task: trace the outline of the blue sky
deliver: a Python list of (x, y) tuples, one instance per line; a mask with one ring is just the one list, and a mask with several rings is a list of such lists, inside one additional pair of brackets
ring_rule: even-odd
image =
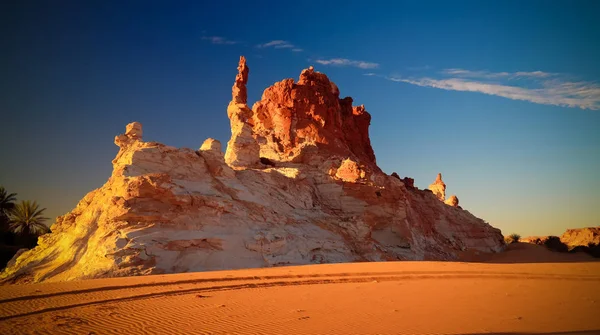
[(369, 133), (381, 169), (415, 178), (416, 185), (424, 189), (441, 171), (450, 194), (457, 194), (463, 207), (507, 233), (536, 234), (560, 234), (568, 227), (600, 225), (600, 46), (599, 1), (566, 1), (364, 2), (263, 2), (255, 6), (248, 2), (150, 1), (16, 1), (0, 9), (0, 103), (2, 138), (0, 149), (0, 184), (23, 199), (38, 200), (52, 217), (69, 212), (85, 193), (101, 186), (111, 174), (111, 162), (118, 150), (112, 140), (131, 120), (144, 123), (144, 138), (180, 147), (198, 148), (206, 137), (214, 137), (226, 143), (230, 134), (226, 110), (239, 56), (246, 55), (250, 69), (249, 102), (257, 101), (265, 88), (284, 78), (297, 78), (302, 69), (312, 65), (336, 82), (343, 96), (353, 96), (355, 104), (364, 104), (373, 117)]

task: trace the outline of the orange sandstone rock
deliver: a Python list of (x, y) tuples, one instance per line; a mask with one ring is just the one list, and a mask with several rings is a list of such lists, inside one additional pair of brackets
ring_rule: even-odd
[(260, 156), (274, 161), (287, 162), (299, 162), (310, 164), (321, 162), (333, 156), (337, 156), (341, 159), (349, 158), (373, 171), (380, 171), (376, 165), (375, 156), (370, 143), (368, 130), (371, 117), (363, 106), (353, 107), (351, 98), (340, 99), (338, 87), (325, 75), (316, 71), (311, 67), (302, 71), (299, 80), (287, 79), (277, 83), (265, 90), (261, 100), (253, 105), (253, 131), (260, 146)]
[(302, 71), (298, 82), (287, 79), (267, 88), (252, 109), (248, 109), (246, 92), (249, 70), (242, 56), (227, 112), (230, 119), (232, 135), (224, 156), (219, 141), (207, 139), (198, 150), (172, 147), (142, 140), (142, 124), (128, 124), (125, 133), (114, 138), (119, 150), (113, 162), (113, 173), (104, 185), (86, 195), (72, 211), (58, 218), (50, 234), (43, 235), (34, 249), (18, 254), (0, 275), (0, 280), (7, 282), (58, 281), (106, 277), (275, 266), (296, 264), (399, 260), (454, 260), (465, 250), (496, 252), (504, 249), (503, 237), (499, 230), (464, 210), (444, 205), (445, 187), (440, 175), (430, 187), (436, 195), (412, 187), (412, 179), (386, 175), (377, 166), (368, 133), (370, 117), (363, 106), (353, 107), (351, 98), (339, 99), (339, 88), (325, 76), (312, 68)]
[(600, 226), (596, 227), (591, 227), (572, 229), (567, 229), (559, 239), (570, 248), (573, 248), (579, 246), (600, 245)]
[(441, 173), (438, 173), (436, 179), (433, 183), (429, 185), (429, 190), (431, 190), (436, 197), (443, 202), (444, 200), (445, 202), (445, 196), (446, 184), (443, 182)]
[(457, 196), (455, 195), (453, 195), (449, 197), (445, 202), (447, 204), (454, 207), (458, 207), (459, 203), (459, 200)]

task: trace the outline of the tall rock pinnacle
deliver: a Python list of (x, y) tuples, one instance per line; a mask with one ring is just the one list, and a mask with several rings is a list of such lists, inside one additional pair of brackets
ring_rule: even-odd
[(441, 173), (438, 173), (438, 174), (435, 181), (430, 185), (429, 186), (429, 190), (431, 190), (435, 196), (443, 202), (445, 201), (445, 196), (446, 184), (443, 182)]
[(254, 136), (252, 122), (253, 111), (247, 105), (247, 90), (246, 85), (248, 81), (249, 72), (249, 68), (246, 64), (246, 60), (244, 56), (240, 56), (240, 60), (238, 66), (238, 70), (232, 90), (232, 100), (229, 104), (227, 111), (230, 122), (232, 135), (228, 144), (225, 156), (225, 160), (227, 164), (233, 167), (251, 167), (258, 163), (259, 159), (259, 146)]
[(238, 74), (236, 75), (235, 82), (232, 88), (232, 102), (247, 104), (247, 90), (246, 86), (248, 81), (249, 68), (246, 64), (246, 60), (244, 56), (240, 56), (240, 60), (238, 66)]

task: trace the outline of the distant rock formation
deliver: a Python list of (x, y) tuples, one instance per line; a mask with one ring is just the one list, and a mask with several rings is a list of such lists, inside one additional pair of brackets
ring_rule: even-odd
[(600, 245), (600, 226), (596, 227), (590, 227), (574, 229), (569, 229), (565, 231), (560, 238), (561, 242), (567, 245), (571, 249), (579, 246)]
[(245, 58), (241, 57), (227, 112), (230, 120), (232, 134), (224, 156), (219, 141), (207, 138), (198, 150), (172, 147), (142, 140), (142, 125), (136, 122), (127, 125), (125, 133), (114, 138), (119, 150), (113, 162), (113, 173), (103, 186), (87, 194), (71, 212), (58, 218), (50, 233), (40, 237), (38, 246), (17, 256), (0, 276), (3, 282), (59, 281), (91, 278), (333, 262), (405, 260), (454, 260), (464, 251), (499, 252), (504, 246), (501, 232), (467, 211), (443, 204), (445, 187), (439, 175), (434, 187), (439, 196), (413, 188), (413, 179), (388, 176), (377, 166), (368, 133), (370, 117), (363, 106), (353, 107), (351, 98), (339, 99), (339, 88), (324, 75), (311, 68), (302, 71), (299, 80), (286, 79), (265, 90), (262, 99), (248, 109), (246, 88), (249, 72)]
[(457, 196), (456, 195), (452, 195), (446, 200), (445, 201), (446, 204), (454, 207), (458, 207), (459, 203), (459, 200)]
[(591, 227), (572, 229), (568, 229), (561, 237), (553, 236), (532, 236), (521, 238), (520, 241), (522, 242), (540, 245), (543, 245), (554, 251), (565, 252), (585, 252), (595, 257), (600, 257), (600, 226), (598, 227)]
[(429, 185), (429, 188), (438, 199), (443, 202), (445, 201), (445, 196), (446, 184), (443, 182), (441, 173), (438, 173), (436, 179), (433, 183)]

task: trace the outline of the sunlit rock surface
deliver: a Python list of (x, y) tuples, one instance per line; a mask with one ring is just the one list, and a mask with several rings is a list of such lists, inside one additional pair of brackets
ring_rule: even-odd
[(446, 200), (445, 201), (446, 204), (454, 207), (458, 207), (459, 203), (459, 200), (457, 196), (456, 195), (452, 195)]
[(566, 230), (560, 238), (561, 242), (567, 245), (570, 249), (574, 248), (578, 246), (600, 245), (600, 226), (596, 227), (588, 227), (584, 228), (570, 229)]
[(445, 202), (445, 196), (446, 184), (443, 182), (441, 173), (438, 173), (436, 179), (433, 183), (429, 185), (429, 190), (431, 190), (436, 197), (443, 202), (444, 200)]
[[(231, 123), (232, 135), (224, 156), (219, 141), (207, 139), (198, 150), (171, 147), (155, 142), (143, 142), (141, 123), (128, 124), (125, 133), (114, 138), (119, 150), (113, 162), (113, 174), (103, 186), (87, 194), (71, 212), (58, 218), (50, 234), (41, 237), (37, 248), (20, 254), (0, 276), (4, 282), (60, 281), (89, 278), (275, 266), (294, 264), (399, 260), (454, 260), (463, 251), (469, 249), (485, 252), (498, 252), (504, 247), (500, 231), (462, 209), (447, 205), (430, 192), (415, 189), (410, 178), (403, 180), (384, 174), (377, 165), (368, 134), (370, 116), (362, 106), (352, 107), (352, 98), (339, 99), (339, 88), (325, 76), (312, 68), (302, 71), (299, 81), (287, 79), (266, 89), (261, 100), (251, 109), (247, 107), (246, 86), (249, 70), (242, 56), (227, 113)], [(440, 174), (434, 193), (444, 193)]]

